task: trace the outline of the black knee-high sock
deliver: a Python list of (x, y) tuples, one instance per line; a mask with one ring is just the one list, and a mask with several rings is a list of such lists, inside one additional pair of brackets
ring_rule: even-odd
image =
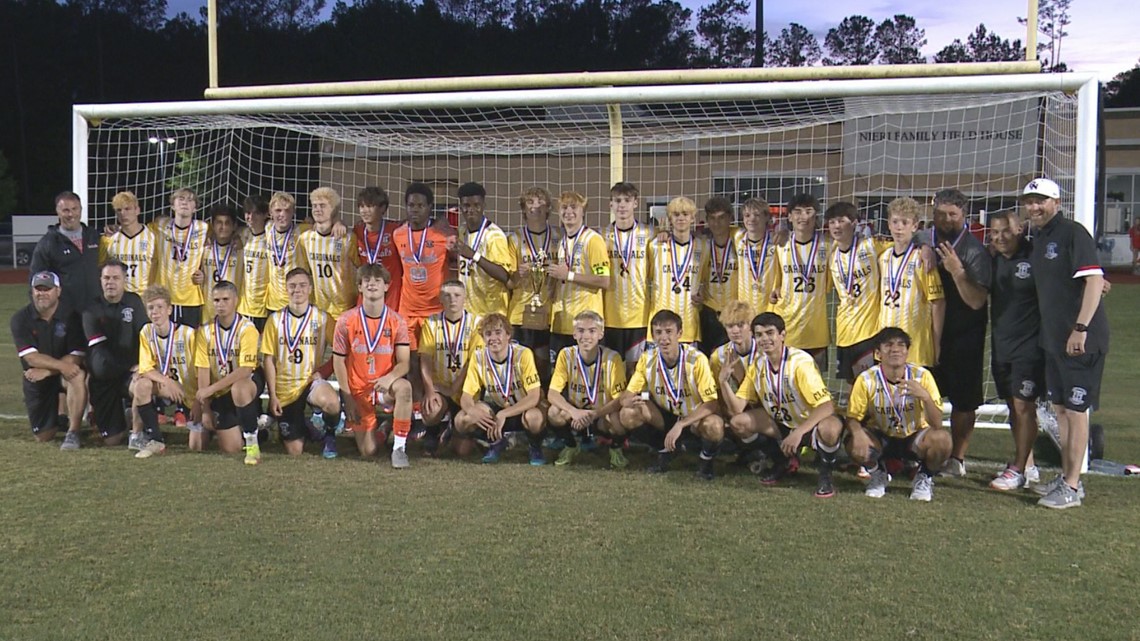
[(868, 471), (873, 470), (879, 466), (881, 456), (881, 452), (878, 448), (870, 447), (868, 450), (868, 459), (865, 466)]
[(331, 414), (324, 414), (324, 434), (327, 436), (335, 436), (341, 422), (340, 411), (338, 411), (330, 415)]
[(259, 403), (256, 401), (244, 406), (236, 407), (236, 410), (241, 430), (244, 436), (256, 438), (258, 430), (257, 422), (260, 414), (260, 410)]
[(579, 445), (577, 435), (570, 425), (568, 424), (565, 426), (552, 428), (555, 434), (565, 442), (568, 447), (576, 447)]
[(711, 460), (715, 458), (721, 446), (721, 441), (713, 441), (706, 439), (701, 439), (701, 444), (702, 448), (700, 454), (700, 458), (704, 460)]
[(780, 448), (780, 444), (779, 440), (769, 437), (761, 435), (758, 440), (758, 447), (771, 461), (782, 461), (787, 460)]
[(527, 431), (527, 435), (528, 445), (531, 447), (541, 447), (544, 439), (545, 430), (536, 433)]
[(160, 442), (164, 442), (164, 438), (161, 431), (158, 426), (158, 415), (157, 410), (153, 402), (137, 406), (138, 413), (143, 424), (143, 431), (148, 439)]

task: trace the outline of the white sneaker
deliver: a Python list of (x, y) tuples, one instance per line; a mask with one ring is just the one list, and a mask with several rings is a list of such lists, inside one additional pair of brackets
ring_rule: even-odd
[(872, 498), (882, 498), (891, 479), (890, 475), (883, 467), (879, 466), (870, 472), (870, 480), (865, 490), (865, 496)]
[(79, 434), (76, 432), (67, 432), (60, 447), (60, 450), (65, 451), (73, 451), (81, 448)]
[(164, 443), (156, 440), (150, 440), (135, 454), (135, 458), (144, 459), (163, 454), (165, 451), (166, 447)]
[(128, 450), (133, 451), (140, 451), (145, 443), (143, 435), (141, 432), (133, 432), (129, 434), (128, 443)]
[(920, 471), (916, 476), (913, 483), (910, 499), (927, 502), (932, 500), (934, 481), (933, 477)]
[(942, 467), (941, 472), (942, 475), (950, 477), (963, 478), (966, 476), (966, 469), (964, 461), (951, 457), (946, 460)]
[(1035, 465), (1031, 465), (1026, 468), (1024, 475), (1026, 483), (1027, 485), (1040, 483), (1040, 473), (1039, 468)]
[(1012, 491), (1026, 486), (1026, 478), (1024, 474), (1007, 466), (1003, 471), (992, 480), (989, 484), (990, 488), (1001, 491)]

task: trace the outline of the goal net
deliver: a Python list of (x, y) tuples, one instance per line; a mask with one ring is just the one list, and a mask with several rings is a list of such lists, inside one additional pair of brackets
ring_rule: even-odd
[[(688, 196), (700, 205), (715, 195), (739, 204), (751, 197), (765, 198), (779, 217), (793, 193), (811, 192), (826, 206), (843, 199), (856, 203), (875, 231), (885, 234), (885, 205), (898, 196), (910, 196), (925, 204), (928, 221), (933, 192), (950, 186), (965, 192), (979, 221), (992, 212), (1015, 208), (1020, 187), (1033, 176), (1050, 176), (1063, 187), (1068, 212), (1074, 211), (1079, 147), (1096, 143), (1078, 135), (1080, 77), (1007, 76), (928, 79), (660, 86), (222, 101), (163, 104), (83, 106), (76, 108), (76, 183), (86, 192), (87, 216), (97, 227), (113, 218), (110, 200), (119, 189), (135, 191), (147, 216), (165, 213), (172, 188), (187, 186), (197, 190), (202, 208), (219, 202), (237, 206), (246, 195), (284, 191), (296, 194), (300, 217), (308, 212), (308, 193), (318, 186), (331, 186), (344, 197), (343, 215), (355, 218), (355, 195), (366, 186), (382, 186), (392, 194), (390, 217), (402, 218), (402, 190), (413, 180), (432, 186), (439, 215), (456, 204), (456, 187), (474, 180), (488, 188), (487, 215), (506, 229), (522, 224), (518, 195), (531, 186), (579, 192), (588, 198), (587, 225), (609, 224), (608, 188), (620, 178), (640, 187), (643, 222), (674, 196)], [(996, 397), (987, 373), (987, 399)]]

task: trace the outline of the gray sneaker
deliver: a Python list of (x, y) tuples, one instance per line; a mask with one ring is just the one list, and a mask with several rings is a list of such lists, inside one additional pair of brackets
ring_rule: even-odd
[(944, 476), (959, 478), (964, 478), (966, 475), (966, 467), (963, 461), (950, 457), (944, 463), (941, 470), (941, 474)]
[(76, 450), (80, 449), (80, 440), (78, 432), (67, 432), (59, 450), (66, 451)]
[(394, 469), (404, 469), (410, 467), (410, 463), (405, 448), (394, 448), (391, 455), (391, 464)]
[[(1040, 496), (1048, 496), (1057, 490), (1060, 485), (1065, 485), (1062, 475), (1059, 474), (1046, 484), (1039, 484), (1032, 486), (1032, 490)], [(1081, 499), (1085, 498), (1085, 491), (1083, 485), (1083, 481), (1078, 482), (1077, 496)]]
[(143, 434), (140, 432), (133, 432), (129, 434), (128, 443), (128, 450), (133, 451), (140, 451), (146, 443)]
[(870, 472), (870, 480), (865, 490), (865, 495), (872, 498), (880, 498), (884, 496), (887, 486), (891, 480), (891, 476), (881, 465)]
[(156, 440), (149, 440), (140, 450), (139, 452), (135, 454), (135, 458), (144, 459), (164, 454), (166, 447), (164, 443)]
[(930, 502), (932, 498), (934, 483), (933, 477), (923, 472), (919, 472), (914, 479), (910, 499), (926, 502)]
[(1081, 504), (1081, 497), (1078, 491), (1070, 487), (1067, 483), (1061, 482), (1052, 492), (1044, 496), (1038, 501), (1038, 505), (1054, 509), (1066, 509), (1072, 507), (1079, 507)]

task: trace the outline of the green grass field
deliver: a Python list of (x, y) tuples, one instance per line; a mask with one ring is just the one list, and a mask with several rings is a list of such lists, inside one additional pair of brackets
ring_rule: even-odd
[[(23, 419), (0, 423), (0, 542), (0, 641), (98, 639), (480, 639), (898, 639), (1139, 639), (1140, 522), (1136, 479), (1088, 477), (1085, 507), (1061, 513), (1035, 507), (1035, 495), (989, 492), (983, 466), (1000, 464), (1010, 449), (1008, 432), (983, 429), (974, 439), (975, 471), (964, 481), (939, 480), (931, 505), (908, 502), (909, 485), (896, 481), (882, 501), (866, 499), (860, 481), (843, 474), (838, 497), (827, 502), (811, 498), (816, 475), (809, 471), (784, 488), (761, 488), (753, 476), (728, 471), (712, 485), (693, 480), (691, 457), (663, 478), (643, 474), (644, 455), (622, 473), (605, 471), (601, 458), (583, 455), (572, 469), (531, 468), (516, 450), (498, 467), (457, 460), (425, 461), (413, 452), (413, 469), (397, 473), (384, 464), (349, 456), (330, 462), (311, 455), (292, 461), (271, 448), (260, 467), (248, 468), (236, 457), (186, 452), (184, 435), (164, 458), (137, 462), (124, 450), (88, 445), (76, 454), (33, 443)], [(1140, 431), (1132, 404), (1140, 384), (1130, 356), (1140, 348), (1140, 286), (1118, 286), (1109, 297), (1114, 349), (1108, 360), (1099, 422), (1107, 426), (1107, 459), (1140, 462)], [(17, 360), (7, 334), (0, 351), (0, 414), (22, 415)], [(0, 313), (6, 318), (27, 299), (22, 286), (0, 286)]]

